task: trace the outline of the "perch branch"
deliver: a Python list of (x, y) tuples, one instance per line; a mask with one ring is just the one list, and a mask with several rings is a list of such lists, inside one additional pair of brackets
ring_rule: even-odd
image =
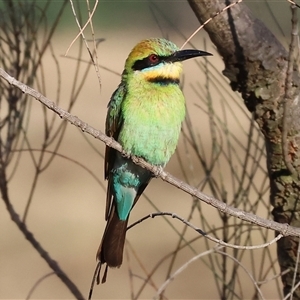
[[(151, 171), (156, 176), (196, 198), (216, 208), (221, 212), (265, 228), (271, 229), (280, 233), (284, 236), (296, 236), (300, 237), (300, 228), (294, 227), (289, 225), (276, 222), (271, 220), (265, 219), (253, 214), (231, 206), (215, 198), (200, 192), (197, 188), (193, 187), (164, 171), (159, 167), (152, 165), (140, 158), (132, 156), (131, 159), (137, 164)], [(77, 117), (72, 115), (68, 112), (58, 106), (53, 102), (32, 88), (19, 81), (12, 77), (0, 68), (0, 76), (10, 84), (20, 89), (24, 93), (29, 95), (35, 98), (49, 109), (59, 115), (62, 119), (67, 121), (81, 129), (83, 131), (102, 141), (108, 146), (118, 151), (127, 156), (129, 156), (123, 150), (121, 145), (113, 139), (105, 135), (105, 134), (89, 125)]]

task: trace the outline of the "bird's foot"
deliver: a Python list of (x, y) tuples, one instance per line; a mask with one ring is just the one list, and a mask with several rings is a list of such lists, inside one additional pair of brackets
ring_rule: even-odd
[(156, 178), (157, 178), (161, 177), (161, 173), (162, 174), (164, 170), (162, 166), (157, 166), (156, 170), (153, 170), (153, 173)]
[(129, 159), (131, 157), (130, 153), (126, 152), (123, 150), (122, 149), (121, 155), (125, 158)]

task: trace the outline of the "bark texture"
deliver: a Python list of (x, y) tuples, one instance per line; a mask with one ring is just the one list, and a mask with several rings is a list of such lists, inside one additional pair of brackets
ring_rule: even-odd
[[(254, 17), (246, 5), (241, 3), (218, 15), (204, 27), (225, 63), (224, 75), (229, 78), (232, 89), (241, 93), (248, 110), (253, 114), (265, 138), (267, 157), (267, 166), (270, 182), (270, 202), (273, 207), (274, 220), (283, 223), (288, 223), (296, 227), (300, 227), (300, 208), (299, 197), (300, 191), (299, 172), (300, 166), (299, 133), (300, 129), (299, 96), (299, 74), (296, 66), (290, 71), (291, 81), (286, 92), (286, 81), (288, 70), (288, 61), (289, 53), (261, 21)], [(278, 259), (282, 271), (290, 268), (290, 272), (282, 277), (285, 295), (289, 293), (291, 289), (296, 262), (296, 258), (298, 247), (298, 237), (287, 237), (280, 240), (277, 245)], [(187, 0), (200, 22), (203, 23), (230, 3), (229, 1), (217, 0)], [(300, 299), (300, 287), (294, 293), (294, 299)], [(299, 265), (296, 282), (300, 279)], [(283, 130), (284, 118), (287, 130)], [(282, 144), (283, 133), (285, 138)], [(287, 151), (284, 156), (284, 147)]]

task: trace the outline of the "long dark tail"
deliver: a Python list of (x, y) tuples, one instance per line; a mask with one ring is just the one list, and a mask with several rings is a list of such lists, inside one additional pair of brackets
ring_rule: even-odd
[(120, 267), (122, 263), (123, 257), (123, 252), (125, 241), (126, 232), (128, 220), (124, 221), (120, 220), (117, 214), (115, 209), (113, 208), (114, 211), (111, 211), (111, 214), (107, 222), (103, 237), (99, 248), (97, 254), (97, 258), (101, 264), (106, 264), (110, 267)]

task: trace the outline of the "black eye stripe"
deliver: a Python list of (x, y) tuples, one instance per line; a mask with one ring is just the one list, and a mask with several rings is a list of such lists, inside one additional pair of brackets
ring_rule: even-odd
[(132, 69), (136, 71), (137, 70), (141, 71), (142, 70), (146, 68), (154, 66), (160, 63), (164, 60), (164, 57), (158, 56), (157, 55), (158, 60), (156, 62), (150, 61), (149, 56), (141, 60), (138, 60), (133, 64)]
[(171, 84), (178, 85), (180, 81), (178, 80), (180, 79), (175, 78), (171, 78), (159, 76), (160, 77), (151, 78), (147, 81), (154, 83), (162, 85), (169, 85)]

